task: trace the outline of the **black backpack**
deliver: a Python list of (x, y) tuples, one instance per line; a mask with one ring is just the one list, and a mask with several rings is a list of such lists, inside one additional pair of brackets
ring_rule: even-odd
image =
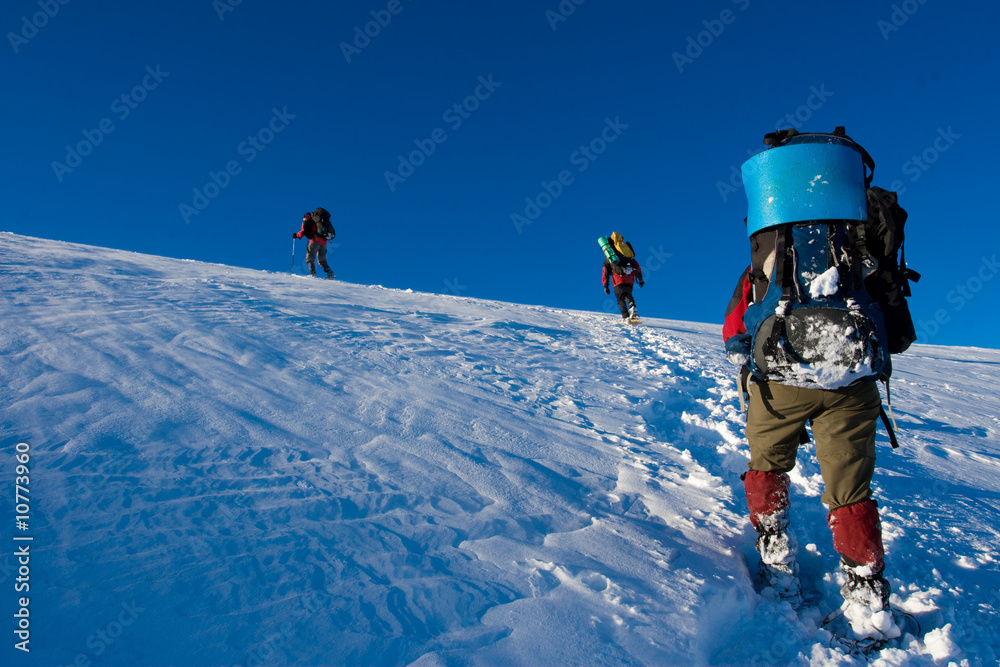
[[(917, 338), (913, 321), (906, 299), (911, 296), (910, 281), (919, 282), (921, 275), (906, 266), (904, 246), (904, 227), (909, 214), (899, 205), (897, 193), (871, 185), (875, 167), (874, 161), (864, 149), (857, 145), (867, 170), (865, 179), (867, 202), (867, 221), (854, 229), (853, 245), (870, 273), (864, 279), (865, 289), (874, 301), (878, 303), (884, 318), (888, 353), (897, 354), (906, 351)], [(789, 129), (767, 134), (763, 142), (770, 147), (780, 146), (797, 136), (797, 130)], [(830, 136), (850, 140), (844, 127), (837, 127)]]
[[(887, 376), (891, 371), (889, 355), (904, 351), (917, 337), (905, 298), (910, 295), (908, 280), (918, 280), (920, 275), (906, 267), (902, 246), (907, 213), (898, 205), (896, 194), (871, 186), (875, 161), (839, 127), (831, 134), (779, 131), (764, 138), (771, 149), (749, 160), (742, 168), (752, 215), (749, 225), (754, 302), (744, 319), (752, 336), (751, 371), (756, 375), (795, 385), (831, 388)], [(801, 177), (805, 165), (817, 160), (819, 176), (810, 180)]]
[(635, 271), (635, 263), (633, 258), (620, 258), (619, 263), (608, 263), (611, 269), (611, 274), (628, 275)]
[(865, 280), (865, 288), (881, 307), (886, 324), (888, 349), (891, 354), (903, 353), (917, 338), (913, 322), (906, 299), (911, 295), (909, 281), (918, 282), (921, 275), (906, 266), (904, 246), (904, 226), (909, 214), (898, 204), (897, 193), (870, 186), (867, 190), (868, 208), (868, 219), (863, 228), (863, 238), (859, 240), (859, 248), (863, 258), (872, 260), (874, 265), (872, 271)]
[(326, 209), (319, 207), (313, 213), (309, 214), (316, 227), (316, 235), (327, 240), (335, 238), (335, 230), (331, 222), (331, 215)]
[[(906, 298), (910, 296), (909, 281), (917, 282), (921, 275), (907, 267), (903, 247), (906, 212), (898, 203), (897, 194), (871, 185), (875, 161), (839, 127), (830, 135), (783, 130), (765, 136), (765, 145), (786, 152), (772, 159), (768, 150), (744, 164), (742, 173), (754, 219), (749, 219), (753, 302), (743, 319), (751, 336), (750, 372), (801, 386), (823, 386), (832, 376), (838, 386), (879, 379), (886, 381), (886, 395), (891, 367), (889, 355), (905, 351), (917, 338)], [(841, 152), (823, 169), (805, 172), (822, 174), (803, 182), (803, 165), (822, 164), (822, 155), (832, 150)], [(879, 411), (893, 447), (898, 446), (889, 415), (883, 409)], [(830, 192), (833, 197), (813, 196), (813, 188)], [(783, 179), (782, 168), (797, 174), (796, 178)], [(790, 147), (799, 147), (792, 158), (784, 161)], [(798, 187), (791, 192), (781, 190), (789, 185)], [(812, 371), (826, 368), (827, 376)]]

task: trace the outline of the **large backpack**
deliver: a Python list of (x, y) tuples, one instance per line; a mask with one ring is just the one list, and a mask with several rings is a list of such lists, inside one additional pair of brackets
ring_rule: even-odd
[(908, 214), (898, 203), (897, 193), (872, 186), (867, 189), (868, 216), (859, 248), (865, 260), (874, 263), (872, 271), (865, 279), (866, 290), (880, 304), (886, 324), (888, 349), (891, 355), (904, 352), (917, 338), (906, 298), (912, 294), (908, 281), (919, 282), (920, 274), (906, 266), (904, 247), (904, 227)]
[(900, 257), (906, 213), (899, 207), (894, 194), (871, 186), (875, 161), (839, 127), (831, 134), (782, 131), (764, 137), (769, 149), (749, 159), (741, 169), (748, 199), (747, 233), (750, 239), (753, 301), (743, 320), (751, 337), (750, 371), (757, 377), (796, 386), (832, 389), (889, 376), (890, 354), (904, 351), (916, 338), (905, 297), (909, 295), (908, 279), (918, 280), (919, 275), (908, 270)]
[(335, 230), (331, 222), (331, 215), (326, 209), (319, 207), (310, 215), (312, 220), (316, 225), (316, 235), (328, 240), (335, 238)]
[(633, 271), (633, 259), (635, 254), (630, 242), (625, 241), (619, 232), (613, 231), (610, 237), (599, 237), (598, 242), (604, 252), (605, 258), (613, 273), (618, 274), (627, 274)]

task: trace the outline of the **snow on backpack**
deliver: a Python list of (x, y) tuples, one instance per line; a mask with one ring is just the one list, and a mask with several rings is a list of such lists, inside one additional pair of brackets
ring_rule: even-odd
[(832, 133), (800, 133), (790, 129), (767, 135), (764, 143), (771, 147), (743, 163), (742, 174), (748, 200), (747, 231), (750, 240), (753, 301), (743, 317), (750, 339), (750, 370), (753, 375), (789, 385), (833, 389), (889, 376), (890, 354), (904, 351), (916, 338), (905, 297), (909, 295), (908, 280), (918, 280), (920, 275), (906, 268), (901, 249), (906, 214), (896, 201), (895, 193), (871, 187), (875, 161), (839, 127)]
[(602, 249), (608, 263), (611, 267), (613, 273), (622, 274), (630, 274), (633, 270), (631, 261), (634, 257), (635, 253), (630, 243), (624, 240), (622, 236), (619, 232), (613, 231), (610, 237), (599, 237), (598, 242)]
[(306, 214), (306, 217), (310, 217), (316, 226), (316, 235), (328, 240), (335, 238), (335, 230), (331, 222), (331, 214), (325, 209), (320, 207), (310, 214)]

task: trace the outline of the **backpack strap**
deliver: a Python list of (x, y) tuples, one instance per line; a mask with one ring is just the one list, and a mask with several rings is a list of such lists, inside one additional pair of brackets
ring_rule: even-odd
[(868, 169), (865, 176), (865, 184), (866, 188), (871, 186), (873, 180), (875, 165), (874, 160), (866, 150), (858, 144), (854, 143), (860, 151), (865, 165)]
[(886, 428), (890, 443), (893, 449), (897, 449), (899, 445), (896, 435), (889, 417), (884, 407), (880, 407), (880, 411), (879, 415), (885, 428)]
[(861, 283), (861, 273), (859, 263), (852, 260), (848, 247), (852, 245), (851, 227), (849, 224), (845, 232), (841, 224), (830, 222), (827, 226), (828, 260), (829, 265), (837, 268), (839, 287), (846, 292), (857, 290)]
[(782, 358), (787, 359), (791, 357), (784, 343), (787, 337), (786, 320), (785, 314), (791, 301), (796, 298), (796, 293), (799, 288), (794, 277), (795, 271), (794, 248), (792, 244), (792, 224), (785, 224), (777, 229), (775, 245), (774, 275), (782, 291), (772, 328), (767, 338), (763, 344), (763, 349), (766, 356), (777, 359)]
[(775, 243), (774, 275), (777, 279), (782, 291), (782, 300), (789, 300), (792, 295), (793, 286), (792, 282), (792, 264), (789, 260), (789, 255), (791, 243), (791, 226), (787, 224), (777, 231)]
[(798, 262), (798, 255), (794, 246), (793, 233), (793, 224), (787, 222), (778, 235), (776, 242), (776, 274), (780, 275), (782, 290), (782, 300), (790, 301), (793, 299), (800, 303), (807, 302), (805, 291), (799, 279)]
[(738, 392), (741, 413), (745, 413), (747, 410), (747, 400), (749, 389), (749, 382), (751, 378), (750, 371), (748, 367), (745, 365), (740, 368), (737, 376)]
[(891, 398), (889, 386), (889, 378), (885, 376), (882, 380), (886, 388), (886, 404), (889, 407), (888, 414), (884, 406), (880, 406), (879, 416), (886, 429), (892, 448), (897, 449), (899, 445), (895, 432), (895, 421), (892, 415), (891, 404)]
[(859, 151), (861, 155), (866, 168), (865, 179), (866, 189), (871, 186), (873, 179), (875, 166), (875, 162), (869, 153), (859, 144), (846, 135), (846, 126), (837, 126), (832, 134), (835, 136), (842, 137), (852, 142)]
[(922, 277), (920, 273), (907, 267), (905, 259), (905, 240), (900, 246), (900, 261), (899, 263), (902, 274), (902, 286), (901, 290), (904, 297), (911, 297), (911, 292), (909, 281), (918, 282)]

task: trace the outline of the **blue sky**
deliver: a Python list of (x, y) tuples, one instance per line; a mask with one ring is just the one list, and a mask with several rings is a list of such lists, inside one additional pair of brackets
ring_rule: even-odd
[(643, 315), (718, 323), (748, 253), (742, 222), (747, 204), (735, 172), (776, 126), (827, 132), (840, 124), (874, 156), (876, 185), (899, 190), (909, 213), (907, 259), (924, 276), (910, 301), (923, 343), (998, 347), (996, 306), (1000, 289), (996, 206), (997, 6), (993, 3), (924, 1), (795, 3), (736, 0), (688, 3), (593, 0), (434, 2), (430, 0), (347, 0), (334, 3), (215, 0), (134, 3), (73, 0), (10, 0), (2, 9), (2, 214), (1, 229), (27, 235), (275, 271), (291, 269), (292, 236), (304, 212), (321, 205), (332, 211), (339, 238), (329, 260), (340, 277), (348, 282), (615, 313), (600, 285), (601, 252), (595, 239), (616, 229), (632, 242), (648, 282), (635, 296)]

